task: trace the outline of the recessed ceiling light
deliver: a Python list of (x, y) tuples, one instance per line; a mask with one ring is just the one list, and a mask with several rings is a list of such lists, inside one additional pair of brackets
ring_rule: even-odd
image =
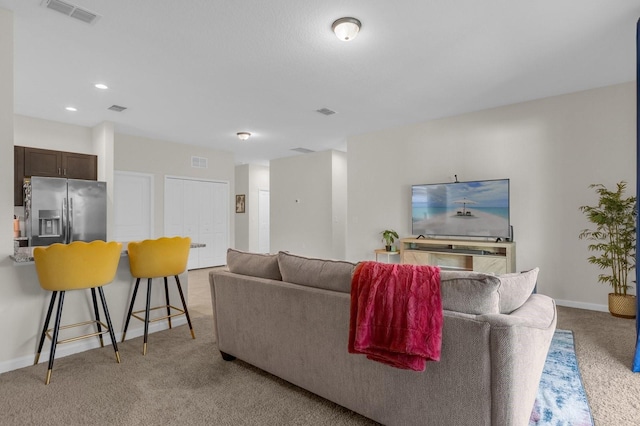
[(77, 108), (69, 106), (65, 108), (67, 111), (76, 112), (77, 110)]
[(104, 90), (108, 89), (108, 86), (102, 83), (98, 83), (94, 85), (96, 88)]

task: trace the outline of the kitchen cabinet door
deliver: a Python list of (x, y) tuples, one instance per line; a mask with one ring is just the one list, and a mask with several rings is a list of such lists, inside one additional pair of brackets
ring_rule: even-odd
[(62, 177), (62, 152), (58, 151), (39, 149), (38, 148), (24, 147), (24, 168), (25, 176)]
[(97, 180), (97, 156), (86, 154), (63, 152), (62, 155), (62, 167), (63, 177), (75, 179)]
[(25, 176), (24, 169), (24, 147), (18, 146), (14, 146), (14, 206), (19, 206), (23, 205), (23, 181)]

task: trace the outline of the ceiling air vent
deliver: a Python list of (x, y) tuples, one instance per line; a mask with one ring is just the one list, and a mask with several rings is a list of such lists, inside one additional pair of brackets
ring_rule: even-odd
[(204, 157), (191, 156), (191, 167), (194, 168), (207, 168), (208, 166), (208, 159)]
[(107, 109), (110, 110), (118, 112), (121, 112), (128, 108), (122, 106), (116, 105), (112, 105), (112, 106)]
[(315, 151), (306, 148), (298, 147), (300, 148), (295, 148), (290, 150), (305, 154), (315, 152)]
[(327, 108), (322, 108), (315, 111), (319, 113), (320, 113), (327, 116), (335, 114), (336, 112)]
[(42, 5), (50, 9), (64, 14), (72, 18), (77, 19), (86, 23), (92, 24), (96, 22), (100, 17), (96, 14), (72, 4), (61, 0), (43, 0)]

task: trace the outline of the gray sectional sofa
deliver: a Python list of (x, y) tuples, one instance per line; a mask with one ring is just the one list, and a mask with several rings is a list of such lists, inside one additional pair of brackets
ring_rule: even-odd
[(553, 299), (533, 292), (538, 269), (526, 273), (495, 276), (469, 272), (441, 271), (441, 291), (444, 314), (441, 361), (428, 363), (424, 372), (397, 369), (348, 352), (351, 276), (355, 265), (348, 262), (306, 258), (283, 252), (273, 255), (248, 253), (229, 249), (227, 257), (229, 270), (215, 270), (210, 273), (214, 326), (218, 348), (226, 360), (236, 357), (320, 396), (386, 425), (486, 425), (515, 426), (528, 424), (547, 353), (556, 324), (556, 309)]

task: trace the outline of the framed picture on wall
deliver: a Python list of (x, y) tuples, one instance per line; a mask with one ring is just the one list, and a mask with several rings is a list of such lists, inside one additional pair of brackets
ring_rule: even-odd
[(245, 213), (245, 194), (237, 194), (236, 197), (236, 213)]

